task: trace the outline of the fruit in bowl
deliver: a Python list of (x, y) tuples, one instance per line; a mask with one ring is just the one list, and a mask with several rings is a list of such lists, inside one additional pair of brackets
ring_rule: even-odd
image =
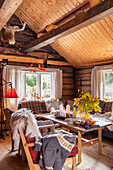
[(87, 125), (91, 125), (94, 126), (96, 122), (97, 121), (93, 121), (92, 118), (87, 119), (89, 118), (86, 119), (81, 122), (82, 127), (83, 126)]

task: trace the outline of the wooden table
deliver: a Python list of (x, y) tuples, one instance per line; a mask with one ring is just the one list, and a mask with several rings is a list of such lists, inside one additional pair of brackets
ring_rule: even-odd
[[(81, 126), (71, 125), (66, 122), (67, 121), (61, 120), (60, 120), (54, 117), (54, 115), (41, 115), (41, 117), (48, 120), (52, 120), (55, 123), (59, 123), (60, 125), (61, 126), (74, 132), (77, 132), (78, 134), (78, 138), (77, 136), (78, 140), (78, 163), (81, 163), (81, 156), (82, 148), (88, 146), (92, 145), (96, 143), (98, 143), (98, 153), (101, 154), (102, 152), (101, 148), (102, 136), (102, 129), (103, 129), (108, 126), (113, 124), (110, 121), (106, 120), (107, 121), (100, 120), (97, 118), (92, 118), (96, 120), (98, 125), (100, 125), (100, 128), (94, 128), (88, 129), (88, 130), (84, 128)], [(85, 133), (93, 131), (94, 130), (98, 130), (98, 138), (95, 138), (91, 140), (88, 140), (84, 138), (82, 138), (82, 135)]]

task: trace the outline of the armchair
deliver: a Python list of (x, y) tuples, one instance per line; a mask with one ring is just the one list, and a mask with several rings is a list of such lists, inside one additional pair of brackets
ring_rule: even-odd
[[(25, 134), (23, 130), (22, 129), (19, 131), (20, 135), (20, 143), (18, 151), (19, 156), (21, 152), (22, 160), (24, 160), (26, 155), (27, 159), (30, 170), (39, 170), (41, 169), (37, 161), (39, 160), (35, 160), (34, 155), (38, 158), (38, 156), (40, 153), (33, 151), (33, 147), (35, 146), (35, 139), (33, 138), (29, 138), (29, 136), (25, 136)], [(39, 126), (39, 128), (39, 129), (42, 135), (43, 137), (43, 135), (47, 130), (48, 128), (48, 132), (51, 132), (55, 130), (56, 129), (54, 128), (59, 126), (59, 124), (49, 124), (51, 125), (47, 125)], [(70, 153), (69, 157), (72, 157), (72, 170), (75, 170), (76, 168), (76, 155), (78, 154), (78, 150), (77, 146), (74, 146), (72, 149), (71, 153)], [(5, 112), (7, 127), (10, 131), (11, 132), (10, 122), (11, 116), (11, 114), (15, 111), (11, 111), (13, 110), (7, 108), (7, 109), (4, 110)], [(14, 142), (12, 138), (12, 134), (11, 133), (12, 147), (12, 152), (14, 149)], [(63, 131), (64, 133), (68, 133), (69, 135), (69, 132)], [(40, 123), (40, 121), (37, 122), (38, 126)]]
[[(19, 153), (20, 155), (20, 148), (22, 151), (22, 157), (23, 161), (26, 155), (27, 159), (30, 170), (41, 170), (40, 166), (34, 162), (37, 162), (37, 160), (34, 160), (33, 157), (33, 147), (35, 146), (34, 139), (30, 139), (29, 137), (26, 137), (22, 129), (20, 131), (20, 139), (21, 137)], [(78, 153), (78, 148), (75, 146), (74, 146), (71, 153), (70, 153), (69, 157), (72, 157), (72, 170), (75, 170), (76, 168), (76, 156)], [(54, 131), (55, 127), (57, 127), (60, 125), (58, 124), (53, 124), (49, 125), (39, 126), (39, 128), (42, 134), (44, 134), (46, 129), (49, 129), (49, 131)], [(67, 132), (66, 132), (66, 133), (70, 134)], [(39, 154), (38, 152), (37, 155)]]

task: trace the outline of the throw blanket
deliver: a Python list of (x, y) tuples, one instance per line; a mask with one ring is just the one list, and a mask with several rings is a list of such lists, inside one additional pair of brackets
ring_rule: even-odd
[[(75, 139), (73, 140), (71, 140), (71, 137), (76, 137), (72, 135), (72, 136), (65, 134), (52, 134), (54, 135), (50, 135), (43, 137), (39, 143), (40, 146), (42, 146), (41, 149), (40, 155), (40, 159), (38, 164), (40, 165), (42, 170), (62, 170), (62, 168), (64, 164), (66, 159), (70, 153), (72, 149), (75, 144)], [(35, 149), (39, 150), (39, 148), (38, 143), (36, 146), (35, 144)]]
[(32, 112), (26, 108), (23, 108), (15, 112), (11, 115), (11, 122), (10, 120), (11, 129), (13, 136), (14, 143), (17, 148), (19, 145), (20, 138), (19, 131), (22, 128), (24, 130), (26, 126), (26, 136), (29, 136), (31, 139), (31, 137), (35, 137), (35, 141), (38, 142), (38, 141), (41, 136), (40, 131), (39, 133), (39, 129), (37, 125), (37, 122)]
[(104, 119), (105, 118), (109, 120), (110, 122), (111, 120), (112, 125), (107, 127), (109, 130), (109, 131), (113, 132), (113, 114), (112, 116), (111, 112), (107, 112), (104, 114), (97, 113), (92, 116), (95, 117), (99, 117)]

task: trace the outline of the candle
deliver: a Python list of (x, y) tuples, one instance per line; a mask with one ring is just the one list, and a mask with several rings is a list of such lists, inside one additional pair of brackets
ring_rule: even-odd
[(59, 107), (60, 111), (63, 111), (63, 104), (60, 104)]
[(70, 105), (68, 105), (70, 104), (66, 105), (66, 110), (69, 114), (70, 110)]

